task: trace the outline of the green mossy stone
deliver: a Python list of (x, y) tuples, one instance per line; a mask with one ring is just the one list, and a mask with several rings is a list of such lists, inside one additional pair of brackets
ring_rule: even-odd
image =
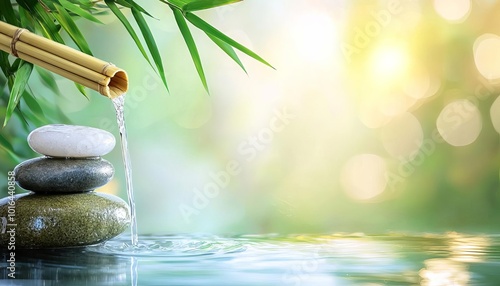
[[(86, 193), (66, 194), (53, 194), (49, 195), (32, 193), (14, 195), (15, 206), (14, 221), (9, 220), (9, 208), (10, 196), (0, 200), (0, 217), (1, 221), (0, 246), (7, 248), (11, 239), (8, 232), (13, 226), (7, 224), (15, 223), (15, 248), (46, 248), (73, 247), (97, 244), (110, 239), (122, 233), (128, 226), (130, 222), (129, 209), (127, 203), (120, 198), (112, 195), (93, 192)], [(11, 214), (13, 209), (11, 205)]]

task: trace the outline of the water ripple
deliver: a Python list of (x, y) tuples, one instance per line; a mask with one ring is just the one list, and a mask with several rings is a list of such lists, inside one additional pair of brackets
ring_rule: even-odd
[(230, 239), (213, 236), (183, 236), (173, 235), (171, 236), (140, 236), (139, 241), (137, 245), (132, 245), (128, 236), (121, 236), (115, 239), (100, 245), (88, 247), (86, 251), (121, 256), (146, 257), (186, 257), (227, 254), (245, 251), (246, 246), (241, 242)]

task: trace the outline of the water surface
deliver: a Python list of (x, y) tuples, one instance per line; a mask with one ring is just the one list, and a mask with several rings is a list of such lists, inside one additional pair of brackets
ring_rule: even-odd
[[(368, 285), (500, 285), (500, 235), (470, 235), (454, 233), (440, 234), (391, 234), (375, 235), (353, 234), (303, 235), (284, 236), (274, 235), (246, 235), (231, 237), (201, 235), (140, 236), (137, 246), (131, 246), (130, 235), (124, 235), (100, 245), (82, 248), (65, 249), (17, 251), (16, 280), (2, 280), (0, 285)], [(6, 279), (6, 253), (3, 252), (1, 278)], [(31, 279), (23, 284), (21, 279)]]

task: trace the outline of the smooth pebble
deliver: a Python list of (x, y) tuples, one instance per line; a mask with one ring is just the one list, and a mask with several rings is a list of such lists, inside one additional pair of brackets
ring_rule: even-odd
[(36, 152), (47, 156), (58, 157), (71, 157), (78, 158), (103, 156), (108, 153), (114, 148), (116, 141), (114, 136), (110, 132), (96, 128), (84, 126), (57, 124), (53, 124), (40, 127), (32, 131), (29, 135), (27, 140), (30, 147)]
[(22, 162), (14, 168), (15, 179), (17, 183), (21, 188), (35, 192), (52, 193), (70, 193), (91, 191), (108, 183), (112, 178), (114, 174), (114, 169), (112, 164), (106, 160), (100, 158), (94, 159), (69, 159), (61, 158), (39, 157)]

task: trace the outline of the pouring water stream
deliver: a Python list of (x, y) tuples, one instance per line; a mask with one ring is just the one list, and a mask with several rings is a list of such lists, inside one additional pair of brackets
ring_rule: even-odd
[(138, 244), (137, 221), (136, 216), (135, 203), (133, 191), (131, 162), (130, 155), (128, 150), (127, 135), (124, 116), (124, 108), (125, 94), (117, 97), (112, 100), (114, 107), (116, 111), (117, 121), (119, 129), (121, 146), (123, 162), (124, 164), (127, 194), (129, 206), (130, 206), (131, 230), (131, 242), (132, 246), (137, 246)]

